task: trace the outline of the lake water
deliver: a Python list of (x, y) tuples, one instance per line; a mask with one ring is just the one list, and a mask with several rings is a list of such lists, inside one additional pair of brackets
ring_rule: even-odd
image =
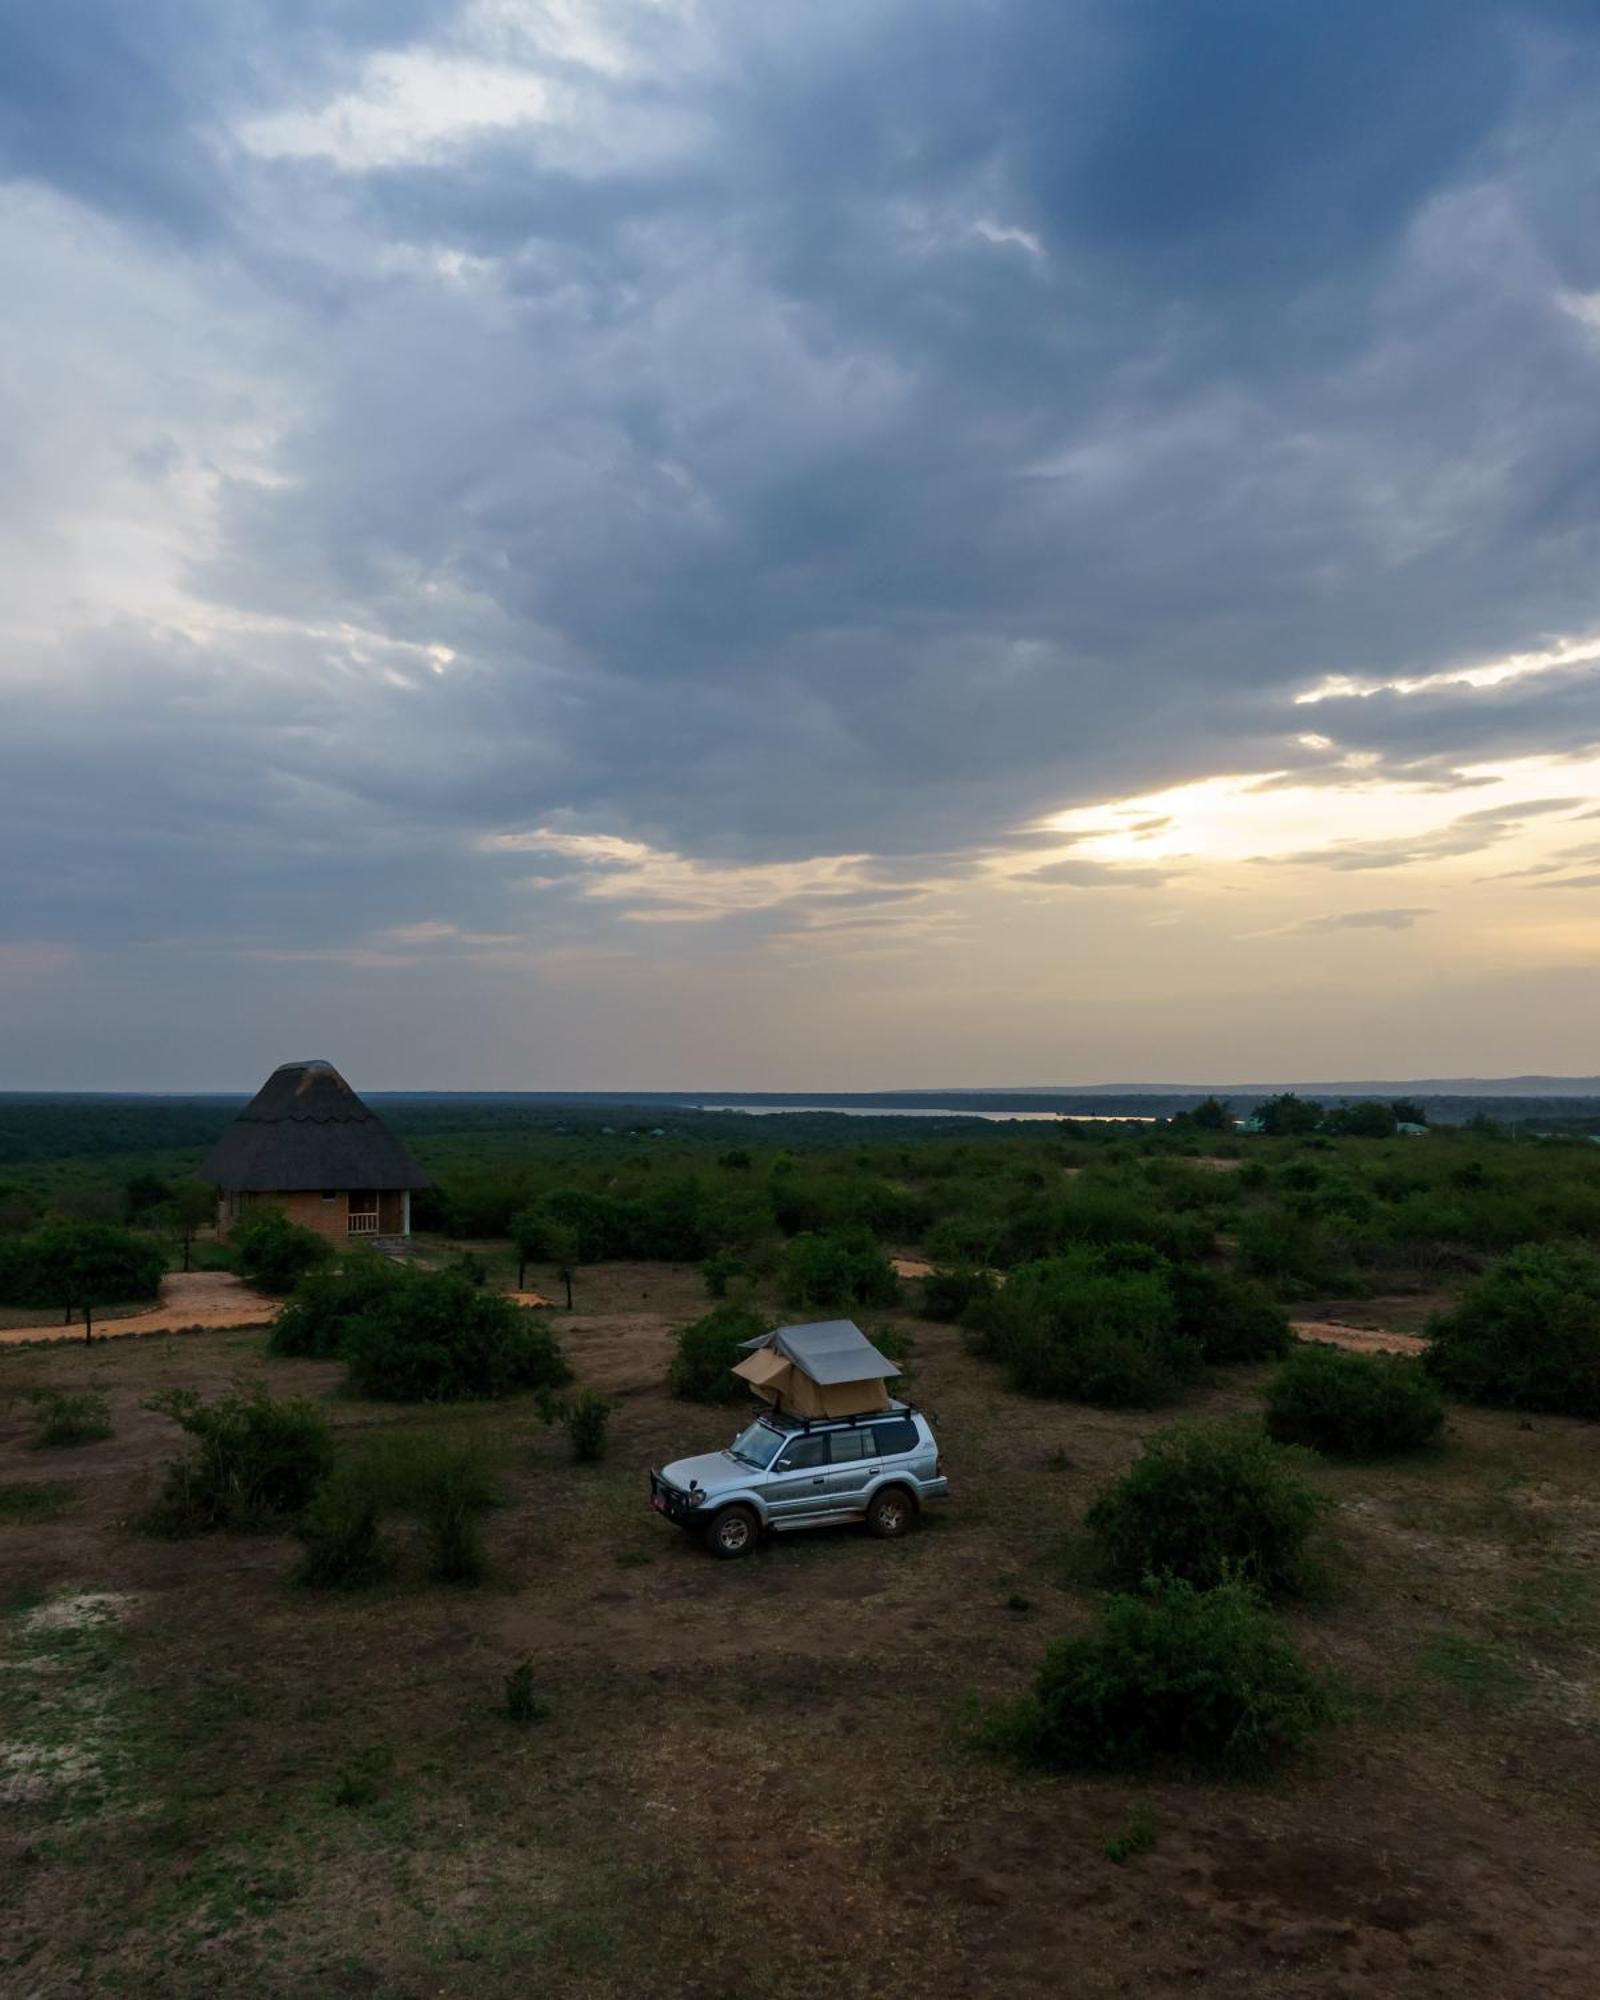
[(1067, 1118), (1075, 1122), (1156, 1122), (1151, 1114), (1090, 1114), (1047, 1111), (1008, 1111), (974, 1110), (962, 1106), (914, 1107), (870, 1106), (823, 1103), (801, 1104), (744, 1104), (696, 1100), (695, 1108), (710, 1112), (743, 1112), (753, 1115), (791, 1115), (817, 1112), (850, 1116), (947, 1118), (953, 1116), (977, 1118), (992, 1122), (1060, 1122)]

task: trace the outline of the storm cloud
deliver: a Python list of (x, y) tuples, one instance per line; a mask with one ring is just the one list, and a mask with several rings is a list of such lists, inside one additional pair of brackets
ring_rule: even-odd
[[(427, 966), (535, 992), (563, 964), (788, 953), (798, 940), (955, 938), (963, 883), (1160, 890), (1191, 875), (1180, 845), (1135, 863), (1027, 843), (1046, 815), (1244, 772), (1282, 783), (1471, 791), (1490, 759), (1574, 760), (1600, 749), (1600, 662), (1576, 657), (1494, 681), (1484, 666), (1600, 631), (1600, 249), (1579, 220), (1600, 190), (1600, 33), (1591, 9), (1544, 0), (1290, 9), (1270, 0), (829, 0), (803, 7), (633, 0), (257, 0), (249, 7), (69, 0), (0, 22), (0, 275), (16, 302), (0, 396), (11, 473), (1, 499), (0, 852), (5, 854), (0, 1004), (17, 1010), (13, 1085), (51, 1057), (51, 953), (120, 977), (158, 952), (200, 968), (209, 1000), (260, 965), (302, 964), (308, 1019), (347, 1003), (313, 968)], [(1273, 858), (1337, 873), (1451, 861), (1530, 823), (1525, 803), (1418, 832), (1354, 834)], [(1423, 916), (1412, 908), (1315, 918), (1306, 932)], [(155, 980), (143, 1048), (158, 1047), (173, 993)], [(500, 1080), (523, 1060), (500, 1026)]]

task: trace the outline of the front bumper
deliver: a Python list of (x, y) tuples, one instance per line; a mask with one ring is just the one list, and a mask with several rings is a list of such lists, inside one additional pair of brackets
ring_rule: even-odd
[(693, 1504), (688, 1494), (664, 1479), (658, 1471), (652, 1468), (649, 1473), (650, 1503), (654, 1510), (681, 1527), (691, 1528), (704, 1518), (704, 1509)]

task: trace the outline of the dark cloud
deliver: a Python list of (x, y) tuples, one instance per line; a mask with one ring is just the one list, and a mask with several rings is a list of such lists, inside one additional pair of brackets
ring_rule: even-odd
[[(582, 935), (589, 863), (484, 850), (484, 835), (553, 821), (721, 864), (861, 853), (886, 893), (960, 878), (1041, 814), (1227, 770), (1346, 784), (1350, 752), (1415, 785), (1470, 786), (1472, 762), (1600, 744), (1600, 675), (1591, 667), (1294, 705), (1321, 675), (1413, 679), (1600, 626), (1600, 338), (1575, 295), (1600, 282), (1570, 191), (1600, 185), (1600, 41), (1591, 9), (1550, 4), (1287, 7), (1274, 0), (917, 0), (785, 9), (589, 10), (624, 59), (596, 66), (538, 24), (477, 52), (543, 74), (570, 118), (482, 127), (363, 158), (267, 146), (251, 123), (358, 93), (372, 57), (471, 54), (470, 21), (452, 4), (73, 0), (9, 12), (0, 26), (0, 172), (128, 261), (132, 299), (156, 273), (201, 303), (145, 336), (148, 375), (179, 407), (113, 441), (154, 511), (175, 488), (207, 496), (174, 579), (195, 610), (111, 603), (69, 579), (60, 637), (18, 641), (31, 677), (0, 742), (7, 929), (19, 937), (237, 939), (321, 949), (447, 913), (465, 935), (499, 936), (528, 876), (547, 939)], [(1469, 814), (1424, 840), (1355, 842), (1293, 858), (1356, 871), (1487, 848), (1532, 812)], [(20, 405), (9, 424), (27, 444), (5, 506), (51, 524), (52, 412)], [(1159, 887), (1170, 871), (1060, 860), (1028, 879), (1058, 886)], [(257, 334), (194, 428), (184, 430), (182, 385), (229, 360), (236, 323)], [(72, 323), (118, 353), (135, 334), (97, 319), (92, 290)], [(213, 442), (232, 423), (257, 457)]]

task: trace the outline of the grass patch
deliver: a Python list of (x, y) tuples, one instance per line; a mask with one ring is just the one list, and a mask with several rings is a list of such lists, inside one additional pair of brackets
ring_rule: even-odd
[(73, 1504), (78, 1490), (68, 1482), (56, 1481), (0, 1481), (0, 1519), (15, 1521), (39, 1521), (56, 1519)]
[(1500, 1704), (1519, 1698), (1526, 1690), (1526, 1677), (1518, 1667), (1495, 1648), (1468, 1635), (1448, 1632), (1437, 1634), (1425, 1643), (1418, 1660), (1420, 1672), (1442, 1682), (1473, 1704)]
[(1152, 1850), (1158, 1840), (1158, 1827), (1154, 1814), (1148, 1806), (1140, 1805), (1132, 1814), (1127, 1822), (1105, 1841), (1103, 1850), (1107, 1859), (1117, 1865), (1123, 1865), (1129, 1860)]
[(110, 1437), (113, 1433), (108, 1398), (96, 1391), (70, 1392), (42, 1389), (33, 1392), (30, 1400), (33, 1407), (35, 1428), (31, 1443), (35, 1449), (78, 1446)]

